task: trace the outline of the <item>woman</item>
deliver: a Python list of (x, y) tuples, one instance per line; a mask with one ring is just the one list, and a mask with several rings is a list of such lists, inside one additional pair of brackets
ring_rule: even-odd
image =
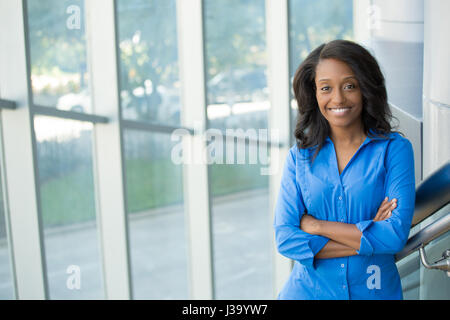
[(349, 41), (336, 40), (320, 46), (310, 53), (296, 72), (293, 83), (299, 114), (295, 132), (297, 144), (291, 148), (286, 160), (275, 215), (274, 226), (278, 251), (295, 262), (289, 278), (279, 295), (278, 299), (402, 299), (402, 289), (394, 256), (405, 245), (410, 229), (415, 203), (415, 185), (413, 151), (411, 143), (390, 127), (391, 112), (388, 105), (384, 78), (374, 57), (360, 45)]

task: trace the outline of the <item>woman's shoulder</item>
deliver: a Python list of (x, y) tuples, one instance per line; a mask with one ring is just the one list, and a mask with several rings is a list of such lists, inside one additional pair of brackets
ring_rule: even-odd
[(297, 142), (290, 148), (289, 152), (295, 162), (297, 160), (308, 159), (310, 155), (310, 153), (313, 148), (300, 148)]
[(370, 138), (373, 140), (379, 140), (384, 141), (388, 143), (388, 145), (397, 145), (410, 144), (411, 146), (411, 143), (401, 132), (397, 131), (392, 131), (388, 133), (382, 133), (378, 131), (371, 129), (369, 132)]
[(399, 132), (394, 131), (389, 134), (389, 138), (386, 147), (386, 154), (385, 159), (389, 162), (395, 159), (401, 159), (405, 160), (414, 158), (414, 151), (413, 146), (409, 139)]
[(403, 135), (402, 133), (395, 131), (394, 131), (389, 134), (390, 138), (390, 145), (393, 146), (411, 146), (412, 148), (412, 145), (408, 138)]

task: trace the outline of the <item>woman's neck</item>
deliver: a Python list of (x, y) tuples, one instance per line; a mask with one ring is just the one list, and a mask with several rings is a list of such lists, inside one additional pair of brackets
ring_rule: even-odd
[(345, 127), (334, 127), (330, 128), (330, 138), (335, 144), (344, 145), (361, 145), (364, 141), (366, 137), (362, 124), (361, 125), (355, 126), (351, 128)]

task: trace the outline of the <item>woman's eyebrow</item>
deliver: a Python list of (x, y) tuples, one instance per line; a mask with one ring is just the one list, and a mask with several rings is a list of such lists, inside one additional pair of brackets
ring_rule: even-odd
[[(356, 77), (354, 76), (348, 76), (344, 78), (341, 80), (346, 80), (351, 78), (356, 79)], [(318, 82), (326, 81), (330, 81), (330, 79), (324, 78), (323, 79), (319, 79)]]

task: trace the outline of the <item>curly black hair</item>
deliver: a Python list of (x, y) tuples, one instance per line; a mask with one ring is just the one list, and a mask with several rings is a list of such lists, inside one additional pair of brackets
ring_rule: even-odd
[(296, 127), (294, 133), (298, 148), (304, 149), (318, 146), (312, 160), (313, 162), (330, 132), (330, 125), (320, 112), (316, 97), (315, 72), (320, 60), (332, 58), (346, 63), (353, 71), (359, 83), (361, 89), (363, 108), (361, 116), (365, 134), (370, 136), (369, 130), (373, 130), (376, 136), (384, 138), (393, 131), (391, 125), (392, 114), (388, 103), (384, 77), (376, 60), (365, 48), (354, 42), (346, 40), (333, 40), (314, 49), (300, 65), (295, 74), (293, 81), (293, 88), (298, 107), (298, 113)]

